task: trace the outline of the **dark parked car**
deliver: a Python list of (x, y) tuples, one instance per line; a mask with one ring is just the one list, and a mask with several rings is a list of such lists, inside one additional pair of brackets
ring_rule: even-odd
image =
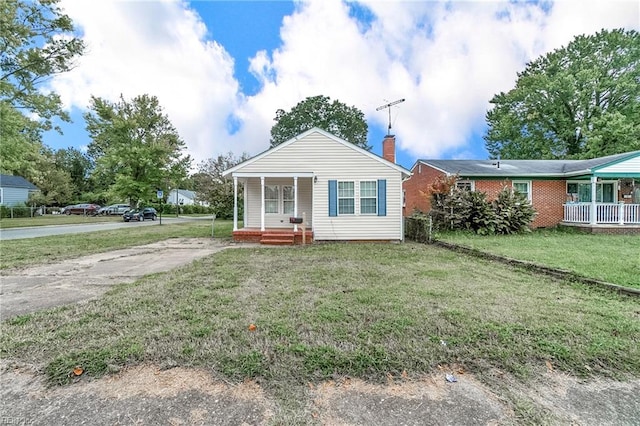
[(155, 221), (157, 216), (157, 212), (155, 208), (147, 207), (148, 208), (130, 210), (124, 213), (122, 217), (125, 222), (134, 221), (143, 221), (147, 219), (150, 219)]
[(100, 206), (96, 204), (77, 204), (75, 205), (66, 206), (63, 210), (64, 214), (69, 215), (73, 214), (88, 215), (93, 216), (97, 215), (99, 210), (100, 210)]

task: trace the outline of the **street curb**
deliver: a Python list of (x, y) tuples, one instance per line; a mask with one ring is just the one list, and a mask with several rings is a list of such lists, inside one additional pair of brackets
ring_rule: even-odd
[(640, 289), (626, 287), (582, 276), (573, 272), (544, 266), (531, 262), (514, 259), (498, 255), (492, 254), (468, 247), (441, 241), (433, 241), (433, 244), (443, 248), (488, 260), (497, 261), (505, 264), (520, 267), (538, 273), (570, 281), (578, 282), (603, 288), (614, 291), (620, 294), (631, 296), (640, 297)]

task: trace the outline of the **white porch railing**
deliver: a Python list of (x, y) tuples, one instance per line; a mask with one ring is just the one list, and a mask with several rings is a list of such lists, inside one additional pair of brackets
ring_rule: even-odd
[[(606, 203), (596, 203), (596, 219), (595, 223), (600, 224), (640, 224), (640, 204)], [(564, 209), (564, 222), (573, 223), (591, 223), (591, 203), (571, 203), (563, 205)]]

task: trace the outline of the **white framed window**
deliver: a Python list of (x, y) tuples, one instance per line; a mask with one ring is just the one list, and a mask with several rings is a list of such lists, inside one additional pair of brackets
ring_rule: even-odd
[(360, 192), (359, 196), (360, 200), (360, 214), (377, 214), (377, 181), (360, 181)]
[(0, 188), (0, 205), (4, 204), (3, 203), (3, 188)]
[(338, 189), (338, 215), (349, 215), (355, 214), (355, 185), (353, 181), (340, 181), (337, 183)]
[(279, 186), (266, 185), (265, 188), (265, 213), (276, 214), (279, 212)]
[(282, 186), (283, 209), (283, 214), (293, 215), (294, 211), (295, 198), (294, 191), (294, 186)]
[(460, 190), (469, 191), (473, 191), (474, 189), (474, 181), (464, 180), (458, 180), (456, 183), (456, 188)]
[(513, 181), (512, 186), (513, 190), (525, 196), (527, 200), (531, 203), (532, 202), (531, 185), (531, 181)]

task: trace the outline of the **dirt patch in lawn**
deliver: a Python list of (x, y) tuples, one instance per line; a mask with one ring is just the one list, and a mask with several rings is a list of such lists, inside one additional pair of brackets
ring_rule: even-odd
[[(152, 365), (140, 365), (126, 368), (114, 375), (97, 379), (80, 377), (70, 386), (47, 388), (42, 377), (34, 368), (13, 366), (4, 361), (0, 378), (2, 406), (2, 418), (17, 424), (82, 424), (105, 425), (136, 424), (201, 425), (260, 425), (290, 423), (330, 425), (454, 425), (467, 424), (490, 425), (517, 424), (522, 420), (511, 403), (470, 374), (456, 375), (456, 382), (448, 382), (441, 371), (423, 378), (391, 380), (386, 384), (373, 384), (357, 379), (344, 378), (306, 386), (303, 412), (294, 415), (283, 412), (280, 402), (254, 380), (232, 385), (215, 379), (213, 373), (205, 369), (176, 368), (164, 370)], [(625, 382), (594, 380), (586, 382), (550, 371), (529, 387), (515, 382), (507, 383), (512, 394), (537, 406), (537, 410), (545, 413), (544, 421), (554, 424), (589, 425), (637, 425), (640, 418), (640, 380)]]

